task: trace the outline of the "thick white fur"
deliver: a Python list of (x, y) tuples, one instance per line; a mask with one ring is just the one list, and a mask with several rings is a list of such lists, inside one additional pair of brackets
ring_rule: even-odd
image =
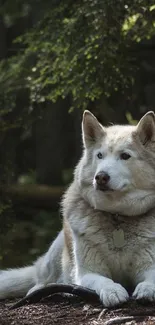
[(26, 294), (24, 293), (33, 286), (35, 285), (35, 269), (32, 266), (19, 269), (14, 269), (0, 272), (0, 299), (3, 299), (9, 296), (10, 297), (21, 296)]
[[(76, 283), (95, 290), (106, 307), (113, 306), (128, 300), (129, 296), (128, 290), (132, 291), (135, 299), (145, 298), (151, 301), (155, 299), (155, 142), (155, 120), (153, 111), (147, 114), (139, 121), (138, 126), (114, 126), (107, 128), (103, 128), (92, 114), (86, 110), (83, 120), (83, 132), (84, 152), (81, 160), (75, 170), (74, 180), (64, 196), (62, 207), (65, 224), (64, 229), (58, 236), (51, 246), (48, 252), (36, 262), (33, 266), (11, 271), (1, 271), (0, 276), (0, 298), (25, 294), (53, 282)], [(110, 177), (108, 184), (109, 190), (104, 192), (97, 189), (95, 177), (97, 173), (102, 171), (108, 173)], [(118, 228), (124, 233), (124, 242), (121, 247), (117, 247), (114, 240), (114, 233)], [(121, 152), (130, 154), (130, 159), (126, 160), (121, 159)], [(98, 151), (103, 154), (102, 160), (97, 157)]]

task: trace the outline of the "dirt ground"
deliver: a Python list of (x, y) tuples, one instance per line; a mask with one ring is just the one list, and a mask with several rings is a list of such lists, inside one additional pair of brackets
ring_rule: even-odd
[(40, 302), (35, 304), (27, 305), (14, 310), (10, 310), (9, 308), (15, 301), (8, 300), (0, 302), (0, 325), (31, 325), (29, 324), (38, 325), (53, 325), (57, 324), (62, 325), (68, 324), (77, 325), (98, 325), (102, 324), (104, 325), (125, 324), (130, 325), (137, 324), (141, 325), (142, 324), (152, 325), (155, 324), (155, 303), (140, 304), (133, 301), (130, 302), (114, 309), (109, 310), (98, 304), (89, 305), (82, 301), (78, 298), (71, 296), (54, 295), (55, 296), (44, 299)]

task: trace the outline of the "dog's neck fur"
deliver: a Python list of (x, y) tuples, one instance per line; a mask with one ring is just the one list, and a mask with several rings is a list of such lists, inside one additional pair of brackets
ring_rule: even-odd
[[(150, 194), (145, 196), (142, 195), (138, 198), (135, 193), (134, 197), (134, 193), (130, 193), (119, 198), (118, 199), (116, 195), (116, 200), (114, 197), (108, 198), (102, 192), (96, 191), (92, 188), (91, 190), (89, 187), (88, 191), (82, 191), (82, 189), (79, 190), (79, 195), (93, 208), (102, 212), (109, 213), (112, 215), (118, 215), (126, 217), (139, 216), (149, 213), (151, 210), (155, 209), (155, 193), (151, 192), (150, 193)], [(113, 195), (115, 195), (114, 192)]]
[[(104, 213), (104, 215), (111, 218), (116, 225), (116, 226), (122, 224), (126, 222), (127, 216), (125, 215), (123, 215), (119, 213), (112, 213), (104, 211), (98, 210), (103, 213)], [(133, 220), (139, 219), (139, 221), (142, 217), (144, 218), (151, 215), (155, 214), (155, 207), (150, 209), (145, 213), (144, 213), (137, 215), (131, 216), (135, 219)]]
[(132, 215), (129, 213), (113, 212), (108, 211), (108, 212), (104, 210), (97, 210), (99, 211), (109, 215), (115, 219), (117, 220), (119, 219), (126, 218), (128, 216), (135, 218), (137, 217), (138, 218), (147, 216), (153, 213), (155, 213), (155, 202), (154, 205), (149, 206), (148, 209), (141, 211), (141, 213), (133, 214)]

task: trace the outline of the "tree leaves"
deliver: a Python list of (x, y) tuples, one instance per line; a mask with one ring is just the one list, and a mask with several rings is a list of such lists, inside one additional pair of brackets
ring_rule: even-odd
[[(154, 26), (155, 16), (155, 9), (153, 1), (149, 1), (135, 0), (131, 2), (118, 1), (112, 0), (108, 1), (94, 0), (88, 0), (86, 1), (76, 1), (61, 2), (52, 1), (48, 8), (45, 0), (45, 2), (43, 14), (41, 18), (33, 27), (30, 31), (17, 40), (21, 47), (21, 51), (16, 55), (7, 60), (0, 66), (0, 89), (9, 95), (13, 92), (18, 92), (21, 85), (29, 90), (30, 105), (47, 100), (56, 102), (59, 97), (64, 98), (69, 95), (72, 99), (72, 105), (77, 107), (86, 108), (89, 102), (100, 98), (102, 95), (109, 96), (114, 92), (120, 91), (125, 92), (126, 88), (131, 87), (138, 65), (129, 50), (135, 43), (153, 36), (155, 32)], [(38, 2), (33, 1), (33, 8), (37, 8)]]

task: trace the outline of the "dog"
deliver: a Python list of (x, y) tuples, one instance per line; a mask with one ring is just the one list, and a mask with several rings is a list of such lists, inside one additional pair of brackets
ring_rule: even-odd
[(150, 301), (155, 300), (155, 113), (150, 111), (143, 116), (136, 126), (130, 125), (114, 125), (107, 127), (102, 126), (91, 112), (85, 111), (83, 115), (82, 127), (83, 149), (82, 157), (76, 167), (73, 181), (64, 195), (61, 206), (63, 217), (63, 228), (45, 255), (41, 257), (31, 266), (9, 270), (0, 271), (0, 299), (22, 296), (52, 283), (78, 284), (93, 290), (99, 295), (101, 301), (105, 307), (112, 307), (127, 301), (131, 295), (135, 299), (146, 299)]

